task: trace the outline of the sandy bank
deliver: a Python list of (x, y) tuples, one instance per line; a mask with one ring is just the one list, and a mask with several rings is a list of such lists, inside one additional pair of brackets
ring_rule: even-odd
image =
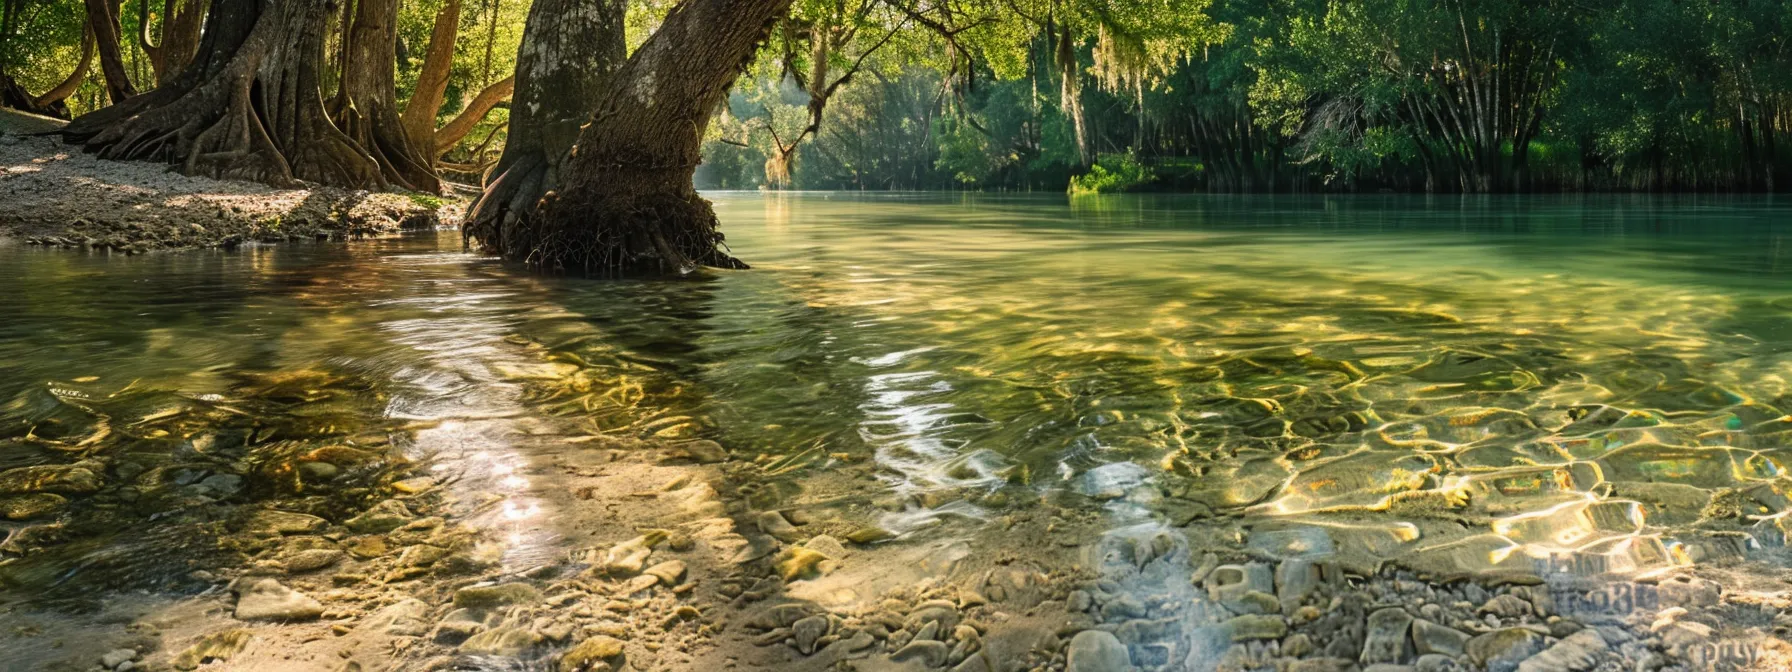
[(457, 202), (420, 195), (372, 193), (331, 188), (280, 189), (258, 184), (185, 176), (154, 163), (101, 160), (55, 138), (33, 135), (57, 128), (64, 122), (0, 109), (0, 236), (42, 245), (97, 248), (130, 253), (169, 248), (228, 247), (248, 242), (354, 238), (392, 234), (407, 228), (430, 228), (457, 223), (461, 207)]

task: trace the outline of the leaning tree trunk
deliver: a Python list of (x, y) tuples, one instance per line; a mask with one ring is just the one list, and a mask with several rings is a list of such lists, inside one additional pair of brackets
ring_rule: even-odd
[(397, 0), (359, 0), (353, 26), (347, 35), (348, 45), (339, 94), (335, 102), (335, 119), (343, 131), (376, 160), (386, 180), (411, 190), (435, 193), (440, 191), (440, 182), (433, 169), (433, 156), (426, 154), (433, 146), (413, 142), (400, 119), (395, 82)]
[(378, 163), (330, 121), (322, 101), (319, 72), (330, 2), (323, 0), (216, 0), (208, 17), (198, 54), (193, 63), (168, 85), (76, 119), (61, 131), (66, 141), (81, 145), (107, 159), (160, 161), (176, 164), (186, 173), (229, 179), (245, 179), (287, 186), (299, 180), (358, 188), (384, 188)]
[[(401, 116), (401, 122), (412, 143), (423, 148), (437, 148), (436, 121), (450, 76), (462, 2), (461, 0), (447, 0), (435, 18), (424, 63), (420, 71), (412, 94)], [(430, 159), (438, 158), (441, 152), (436, 149)]]
[(557, 194), (547, 194), (530, 216), (507, 218), (498, 229), (469, 232), (486, 249), (542, 270), (599, 273), (688, 272), (701, 265), (731, 268), (746, 267), (722, 250), (723, 240), (712, 206), (697, 195), (691, 180), (700, 159), (701, 140), (711, 118), (775, 21), (788, 10), (791, 0), (686, 0), (675, 7), (658, 29), (615, 75), (562, 169)]
[(109, 98), (112, 103), (119, 103), (136, 94), (127, 74), (122, 55), (121, 34), (122, 29), (119, 17), (119, 9), (112, 0), (85, 0), (84, 4), (86, 11), (88, 25), (96, 37), (99, 56)]
[(530, 9), (518, 55), (506, 143), (497, 164), (490, 171), (484, 193), (467, 215), (463, 228), (464, 235), (491, 249), (505, 229), (520, 226), (520, 220), (529, 215), (543, 195), (555, 189), (568, 153), (612, 73), (627, 60), (626, 26), (627, 0), (597, 0), (591, 9), (584, 8), (589, 0), (536, 0)]

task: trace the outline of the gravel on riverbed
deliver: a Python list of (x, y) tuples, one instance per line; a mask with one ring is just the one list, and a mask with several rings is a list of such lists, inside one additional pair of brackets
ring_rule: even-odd
[(52, 136), (34, 135), (59, 128), (61, 121), (0, 109), (0, 238), (15, 238), (34, 244), (139, 253), (155, 249), (231, 247), (244, 243), (369, 237), (458, 224), (461, 202), (420, 194), (374, 193), (331, 188), (280, 189), (260, 184), (185, 176), (160, 163), (102, 160)]

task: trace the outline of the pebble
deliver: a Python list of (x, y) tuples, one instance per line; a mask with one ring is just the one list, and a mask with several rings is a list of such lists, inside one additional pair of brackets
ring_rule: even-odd
[(8, 520), (19, 521), (43, 517), (53, 514), (61, 510), (69, 502), (66, 498), (59, 495), (48, 493), (33, 493), (0, 498), (0, 516)]
[(110, 651), (102, 655), (101, 664), (108, 669), (118, 668), (121, 664), (135, 660), (138, 654), (134, 649), (122, 648)]

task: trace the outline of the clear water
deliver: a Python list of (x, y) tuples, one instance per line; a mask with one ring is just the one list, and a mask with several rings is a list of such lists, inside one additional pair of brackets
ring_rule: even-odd
[[(0, 469), (84, 461), (103, 477), (100, 491), (74, 495), (56, 523), (4, 521), (0, 582), (16, 587), (171, 584), (208, 561), (208, 503), (300, 502), (314, 510), (351, 509), (378, 500), (376, 484), (419, 472), (451, 477), (470, 491), (506, 493), (493, 525), (537, 515), (518, 465), (578, 443), (517, 440), (549, 423), (638, 437), (713, 438), (759, 471), (754, 507), (821, 501), (868, 511), (888, 530), (924, 539), (940, 516), (980, 518), (1054, 492), (1086, 496), (1124, 521), (1148, 515), (1245, 521), (1257, 546), (1319, 548), (1368, 562), (1393, 559), (1441, 573), (1557, 570), (1622, 577), (1761, 553), (1782, 546), (1792, 380), (1792, 201), (1763, 198), (1041, 197), (713, 194), (734, 252), (756, 269), (673, 281), (603, 281), (534, 277), (461, 251), (457, 232), (360, 243), (113, 257), (0, 245)], [(293, 467), (324, 449), (367, 453), (334, 488), (307, 488)], [(519, 563), (552, 544), (514, 536)], [(159, 563), (121, 559), (153, 543)]]

